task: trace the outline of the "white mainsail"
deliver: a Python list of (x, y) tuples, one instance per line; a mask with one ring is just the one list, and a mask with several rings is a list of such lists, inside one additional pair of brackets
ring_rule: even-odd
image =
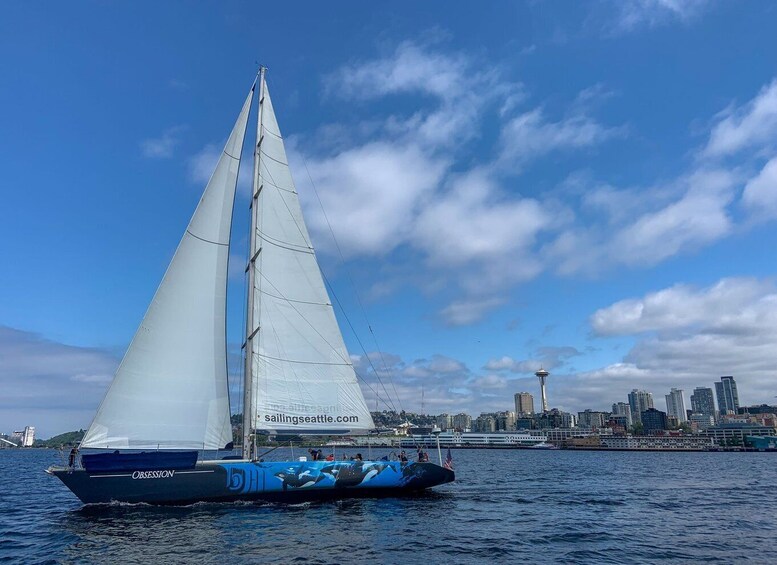
[(97, 413), (81, 444), (82, 448), (193, 449), (220, 449), (232, 441), (228, 389), (226, 350), (226, 286), (233, 203), (247, 121), (255, 87), (254, 83), (212, 176), (160, 285)]
[(245, 409), (252, 419), (244, 421), (248, 428), (271, 432), (314, 433), (360, 433), (375, 427), (357, 381), (356, 375), (342, 338), (303, 218), (299, 200), (288, 164), (283, 141), (266, 84), (263, 79), (261, 85), (258, 142), (256, 147), (251, 251), (249, 306), (247, 334), (247, 373)]

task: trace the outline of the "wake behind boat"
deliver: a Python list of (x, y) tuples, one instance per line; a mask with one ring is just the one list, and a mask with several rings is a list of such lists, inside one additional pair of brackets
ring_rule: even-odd
[[(85, 503), (118, 501), (181, 504), (199, 501), (264, 500), (294, 501), (320, 498), (399, 495), (454, 481), (452, 470), (427, 462), (363, 461), (297, 461), (270, 463), (256, 460), (257, 434), (356, 435), (375, 429), (334, 313), (306, 227), (262, 68), (250, 91), (206, 189), (148, 309), (79, 448), (99, 451), (82, 457), (83, 468), (53, 467), (46, 471), (58, 477)], [(226, 289), (233, 205), (246, 128), (257, 82), (260, 88), (254, 157), (248, 261), (246, 267), (248, 285), (244, 350), (243, 451), (241, 460), (197, 461), (197, 451), (232, 449), (226, 346)]]

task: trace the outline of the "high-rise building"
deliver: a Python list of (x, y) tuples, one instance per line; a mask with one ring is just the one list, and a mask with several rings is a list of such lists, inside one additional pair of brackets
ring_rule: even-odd
[(713, 417), (715, 416), (715, 408), (712, 389), (707, 387), (696, 387), (693, 392), (690, 398), (692, 413)]
[(515, 405), (515, 412), (517, 417), (523, 417), (531, 415), (534, 413), (534, 405), (533, 396), (527, 392), (519, 392), (514, 395)]
[(668, 427), (667, 413), (651, 408), (649, 408), (641, 413), (641, 421), (643, 425), (643, 432), (648, 435), (650, 432), (666, 430)]
[(625, 417), (625, 421), (626, 427), (631, 427), (633, 423), (631, 407), (628, 403), (621, 402), (617, 402), (612, 405), (612, 414), (615, 416), (621, 416)]
[(730, 414), (737, 414), (739, 406), (739, 402), (737, 386), (733, 376), (721, 376), (721, 382), (715, 384), (719, 410), (721, 415)]
[(628, 402), (630, 406), (633, 420), (636, 422), (641, 422), (641, 414), (646, 410), (654, 407), (652, 393), (642, 390), (633, 389), (628, 395)]
[(683, 391), (682, 389), (672, 388), (669, 394), (665, 396), (667, 408), (667, 414), (676, 418), (678, 423), (682, 423), (687, 421), (687, 417), (685, 408)]

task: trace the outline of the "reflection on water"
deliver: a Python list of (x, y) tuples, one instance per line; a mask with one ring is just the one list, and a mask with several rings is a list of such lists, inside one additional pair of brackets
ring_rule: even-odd
[[(458, 563), (504, 560), (583, 562), (668, 562), (753, 560), (760, 563), (772, 552), (775, 528), (762, 512), (777, 505), (775, 454), (611, 453), (551, 451), (453, 451), (458, 481), (416, 497), (377, 500), (363, 499), (289, 505), (259, 503), (197, 504), (185, 507), (157, 507), (145, 505), (111, 505), (84, 507), (56, 480), (41, 471), (56, 460), (56, 452), (41, 450), (0, 450), (0, 473), (4, 484), (0, 496), (0, 558), (22, 563), (66, 562), (109, 563), (158, 562), (172, 563), (325, 562), (358, 562), (449, 561)], [(291, 453), (278, 450), (274, 459), (290, 458)]]

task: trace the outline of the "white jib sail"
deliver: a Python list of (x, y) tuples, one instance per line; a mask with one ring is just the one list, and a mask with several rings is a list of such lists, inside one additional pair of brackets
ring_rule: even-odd
[(288, 164), (283, 141), (265, 83), (261, 112), (262, 126), (260, 131), (257, 212), (254, 272), (253, 322), (260, 329), (251, 343), (254, 428), (271, 432), (326, 433), (360, 433), (375, 427), (357, 381), (356, 375), (343, 341), (303, 218), (298, 197)]
[(232, 441), (228, 390), (226, 348), (226, 290), (230, 232), (235, 191), (245, 131), (254, 91), (252, 87), (213, 174), (159, 287), (134, 337), (95, 417), (81, 444), (82, 448), (193, 449), (219, 449)]

